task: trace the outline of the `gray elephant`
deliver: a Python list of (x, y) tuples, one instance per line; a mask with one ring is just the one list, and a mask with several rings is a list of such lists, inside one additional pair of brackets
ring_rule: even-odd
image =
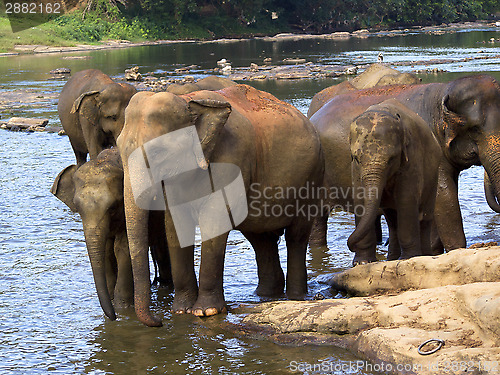
[[(434, 134), (441, 148), (442, 154), (439, 169), (438, 187), (434, 217), (439, 240), (433, 242), (433, 252), (438, 253), (445, 249), (450, 250), (467, 246), (458, 199), (458, 178), (460, 171), (475, 165), (483, 165), (489, 177), (497, 199), (500, 188), (500, 164), (499, 157), (500, 121), (500, 85), (493, 77), (485, 75), (477, 75), (457, 79), (448, 83), (434, 83), (422, 85), (399, 85), (355, 91), (337, 96), (327, 103), (311, 117), (311, 121), (319, 131), (325, 154), (325, 186), (347, 189), (352, 185), (349, 154), (348, 129), (353, 119), (372, 105), (394, 98), (422, 117)], [(326, 223), (329, 212), (324, 212), (323, 217), (315, 224), (311, 240), (313, 244), (326, 246)], [(338, 205), (346, 207), (348, 203), (352, 204), (352, 198), (329, 201), (332, 207)]]
[(411, 73), (402, 73), (383, 64), (375, 63), (367, 67), (363, 73), (348, 81), (344, 81), (338, 84), (326, 88), (314, 95), (312, 99), (308, 110), (307, 117), (310, 118), (325, 104), (335, 96), (352, 91), (370, 88), (378, 86), (383, 86), (401, 84), (415, 84), (420, 82), (421, 80)]
[[(166, 231), (171, 256), (175, 295), (172, 309), (177, 313), (190, 312), (198, 316), (214, 315), (226, 311), (223, 290), (223, 273), (226, 242), (231, 227), (241, 231), (250, 241), (256, 254), (259, 280), (257, 291), (260, 295), (282, 293), (285, 282), (278, 255), (278, 237), (284, 232), (288, 251), (287, 264), (286, 291), (288, 298), (301, 299), (307, 292), (306, 249), (313, 218), (303, 209), (314, 205), (316, 200), (308, 189), (320, 185), (323, 174), (323, 155), (318, 135), (311, 123), (294, 107), (277, 99), (272, 95), (245, 85), (236, 85), (216, 92), (198, 91), (187, 95), (177, 96), (170, 93), (156, 93), (146, 92), (135, 95), (127, 108), (125, 125), (117, 143), (124, 162), (125, 182), (124, 195), (127, 226), (134, 277), (136, 313), (140, 321), (149, 326), (159, 326), (162, 322), (152, 315), (150, 309), (149, 268), (147, 258), (147, 224), (149, 203), (158, 210), (161, 198), (167, 196), (166, 215)], [(199, 219), (202, 240), (199, 285), (194, 270), (194, 219)], [(192, 217), (192, 209), (181, 215), (178, 209), (190, 202), (199, 202), (201, 196), (206, 196)], [(203, 185), (218, 192), (222, 189), (226, 193), (205, 195)], [(292, 193), (298, 189), (307, 190), (298, 198)], [(230, 221), (226, 206), (232, 207)], [(170, 180), (182, 182), (179, 188)], [(234, 186), (229, 191), (221, 188), (229, 185)], [(148, 195), (148, 188), (157, 194)], [(171, 188), (177, 195), (167, 193)]]
[(207, 90), (214, 91), (226, 88), (237, 84), (235, 82), (229, 79), (223, 77), (213, 76), (209, 76), (202, 79), (195, 83), (175, 84), (177, 83), (172, 84), (167, 87), (166, 91), (177, 95), (181, 95), (190, 93), (196, 91), (203, 90)]
[[(51, 189), (52, 193), (63, 202), (74, 212), (78, 212), (82, 219), (84, 234), (97, 292), (101, 306), (106, 315), (113, 320), (117, 318), (111, 299), (116, 307), (121, 307), (133, 304), (133, 284), (132, 269), (125, 224), (125, 217), (123, 197), (123, 168), (120, 156), (117, 148), (103, 150), (97, 157), (78, 168), (74, 165), (69, 166), (62, 170), (56, 178)], [(155, 263), (159, 269), (159, 275), (158, 279), (163, 286), (172, 285), (168, 249), (165, 241), (163, 212), (152, 212), (150, 221), (150, 245)]]
[(376, 261), (376, 251), (374, 241), (364, 241), (368, 233), (372, 231), (380, 208), (382, 208), (388, 224), (390, 237), (388, 260), (403, 259), (431, 253), (430, 237), (437, 187), (438, 170), (441, 154), (441, 149), (427, 124), (416, 114), (394, 99), (390, 99), (380, 104), (371, 106), (353, 121), (350, 127), (350, 145), (352, 161), (352, 176), (355, 195), (354, 202), (356, 218), (356, 228), (347, 241), (351, 251), (355, 252), (354, 264), (359, 263), (360, 258), (364, 261)]
[(120, 133), (124, 123), (124, 111), (130, 99), (137, 92), (134, 87), (125, 83), (115, 83), (109, 76), (98, 70), (91, 69), (78, 72), (72, 76), (64, 86), (59, 97), (58, 111), (61, 124), (69, 138), (76, 157), (78, 167), (86, 162), (88, 153), (91, 160), (95, 157), (104, 149), (116, 145), (116, 139)]

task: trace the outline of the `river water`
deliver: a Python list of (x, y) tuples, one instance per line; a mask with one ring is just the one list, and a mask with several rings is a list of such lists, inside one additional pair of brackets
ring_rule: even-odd
[[(173, 296), (166, 291), (153, 289), (153, 310), (165, 320), (162, 328), (148, 328), (138, 323), (132, 310), (122, 312), (117, 321), (111, 322), (104, 317), (96, 297), (79, 216), (72, 213), (48, 191), (58, 172), (75, 160), (67, 138), (45, 133), (30, 134), (0, 131), (0, 374), (84, 373), (97, 374), (288, 374), (297, 369), (289, 363), (317, 364), (325, 360), (333, 366), (359, 360), (349, 351), (323, 346), (284, 346), (235, 334), (221, 328), (221, 323), (237, 319), (234, 313), (202, 320), (192, 316), (171, 316), (169, 310)], [(488, 43), (489, 38), (500, 38), (500, 32), (491, 29), (437, 35), (415, 34), (394, 37), (386, 36), (338, 41), (314, 40), (287, 42), (267, 42), (255, 40), (226, 44), (188, 43), (72, 54), (90, 56), (84, 60), (66, 60), (62, 54), (0, 58), (0, 101), (7, 91), (30, 89), (42, 97), (58, 93), (66, 81), (51, 78), (48, 71), (66, 66), (75, 71), (90, 68), (97, 68), (114, 77), (122, 77), (125, 69), (138, 64), (143, 72), (166, 73), (182, 66), (197, 64), (201, 70), (190, 73), (200, 78), (203, 70), (215, 67), (218, 59), (227, 58), (237, 67), (261, 62), (266, 56), (278, 61), (288, 57), (305, 58), (309, 61), (330, 64), (364, 64), (376, 61), (378, 53), (382, 51), (386, 62), (500, 55), (500, 43)], [(489, 209), (484, 199), (481, 167), (474, 167), (462, 173), (460, 180), (460, 198), (468, 244), (498, 239), (500, 217)], [(253, 292), (257, 283), (254, 255), (249, 245), (236, 231), (229, 236), (224, 281), (226, 299), (231, 306), (261, 301)], [(338, 214), (330, 219), (328, 238), (330, 251), (319, 254), (308, 254), (308, 264), (310, 296), (324, 288), (321, 276), (349, 267), (353, 257), (345, 243), (353, 228), (353, 217), (348, 214)], [(259, 82), (253, 85), (291, 103), (306, 113), (311, 97), (321, 89), (340, 81), (333, 79)], [(471, 72), (487, 72), (500, 80), (500, 58), (436, 65), (450, 72), (436, 75), (422, 75), (423, 81), (447, 81)], [(57, 124), (56, 99), (50, 99), (44, 104), (0, 108), (2, 118), (17, 116), (49, 118), (52, 124)], [(369, 374), (373, 372), (360, 368), (332, 373)], [(279, 245), (283, 268), (286, 269), (286, 253), (283, 240)], [(407, 71), (424, 67), (403, 66), (399, 69)], [(382, 256), (387, 250), (381, 245), (379, 251)]]

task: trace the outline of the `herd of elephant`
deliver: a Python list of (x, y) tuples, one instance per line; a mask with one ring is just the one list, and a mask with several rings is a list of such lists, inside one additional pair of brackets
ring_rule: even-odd
[[(485, 196), (492, 210), (500, 211), (500, 84), (489, 75), (468, 76), (446, 83), (421, 84), (413, 74), (401, 73), (381, 64), (374, 64), (358, 77), (323, 90), (313, 97), (307, 117), (294, 107), (265, 92), (213, 75), (193, 84), (172, 86), (165, 92), (139, 92), (131, 85), (115, 82), (99, 70), (87, 70), (76, 73), (68, 81), (59, 96), (58, 113), (75, 154), (77, 164), (66, 167), (55, 179), (51, 191), (73, 211), (80, 213), (97, 293), (103, 311), (112, 320), (116, 319), (115, 307), (133, 305), (139, 321), (149, 326), (161, 326), (161, 321), (150, 312), (151, 287), (149, 257), (151, 251), (158, 282), (174, 288), (173, 312), (209, 316), (226, 311), (223, 289), (223, 274), (225, 251), (229, 231), (207, 238), (202, 235), (199, 282), (195, 276), (194, 245), (181, 247), (171, 209), (148, 210), (137, 204), (133, 190), (134, 181), (142, 178), (129, 163), (131, 154), (141, 148), (149, 166), (162, 164), (162, 150), (153, 150), (145, 144), (171, 132), (194, 126), (203, 152), (195, 167), (204, 171), (219, 162), (238, 166), (246, 191), (247, 217), (235, 227), (247, 238), (255, 251), (258, 273), (257, 294), (261, 296), (281, 296), (285, 290), (289, 299), (302, 299), (307, 295), (306, 247), (326, 247), (327, 220), (332, 208), (355, 213), (356, 228), (347, 241), (354, 254), (353, 265), (376, 261), (377, 217), (384, 214), (389, 230), (388, 259), (403, 259), (420, 255), (436, 254), (466, 245), (458, 197), (459, 172), (474, 165), (485, 166)], [(282, 271), (278, 250), (279, 237), (284, 234), (287, 247), (287, 276)], [(209, 198), (194, 215), (214, 221), (212, 206), (216, 203)], [(306, 190), (309, 194), (271, 196), (269, 188), (276, 191)], [(263, 213), (265, 205), (297, 208)], [(195, 175), (189, 183), (194, 187), (204, 183)], [(186, 222), (190, 237), (195, 238), (195, 227)], [(314, 215), (300, 207), (319, 207)]]

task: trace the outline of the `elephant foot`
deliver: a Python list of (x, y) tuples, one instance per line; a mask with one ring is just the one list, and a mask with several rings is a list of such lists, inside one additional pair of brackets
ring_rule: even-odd
[(160, 277), (155, 277), (155, 278), (152, 283), (152, 285), (158, 285), (159, 288), (164, 289), (173, 289), (173, 283), (171, 279), (164, 279)]
[(305, 279), (304, 282), (297, 282), (293, 283), (289, 282), (287, 284), (286, 295), (288, 299), (293, 300), (304, 300), (307, 294), (307, 282)]
[(307, 290), (306, 292), (302, 291), (288, 291), (287, 289), (287, 298), (290, 300), (304, 300), (307, 294)]
[(356, 254), (353, 260), (353, 267), (357, 266), (358, 265), (369, 264), (367, 263), (377, 262), (376, 256), (373, 254), (374, 255), (362, 254)]
[(420, 253), (402, 253), (398, 260), (403, 260), (412, 258), (418, 256), (422, 256), (422, 254)]
[(260, 297), (278, 297), (284, 294), (284, 285), (277, 286), (277, 287), (266, 285), (261, 285), (259, 284), (254, 293)]
[(204, 297), (199, 297), (198, 299), (192, 308), (192, 314), (199, 317), (206, 317), (216, 315), (220, 313), (227, 313), (227, 308), (224, 299), (219, 297), (211, 296)]
[(256, 295), (263, 297), (275, 297), (283, 295), (284, 292), (285, 282), (283, 274), (275, 280), (259, 280), (259, 284), (255, 291)]
[(192, 308), (196, 301), (197, 297), (197, 293), (189, 292), (182, 293), (176, 292), (172, 306), (172, 311), (176, 314), (188, 314), (192, 313)]

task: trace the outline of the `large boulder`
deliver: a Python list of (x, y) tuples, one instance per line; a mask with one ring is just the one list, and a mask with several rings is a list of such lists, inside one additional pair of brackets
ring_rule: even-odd
[[(371, 361), (384, 373), (435, 374), (492, 374), (500, 372), (500, 247), (457, 250), (437, 257), (424, 257), (357, 266), (334, 277), (338, 285), (342, 284), (345, 289), (364, 294), (385, 292), (391, 294), (374, 296), (299, 302), (289, 301), (267, 303), (247, 310), (239, 328), (254, 332), (264, 331), (266, 336), (283, 343), (288, 335), (294, 343), (300, 339), (310, 342), (330, 343), (346, 348)], [(418, 350), (419, 346), (429, 339), (443, 340), (444, 345), (432, 355), (421, 355)], [(429, 351), (435, 347), (436, 342), (423, 346), (422, 351)]]

